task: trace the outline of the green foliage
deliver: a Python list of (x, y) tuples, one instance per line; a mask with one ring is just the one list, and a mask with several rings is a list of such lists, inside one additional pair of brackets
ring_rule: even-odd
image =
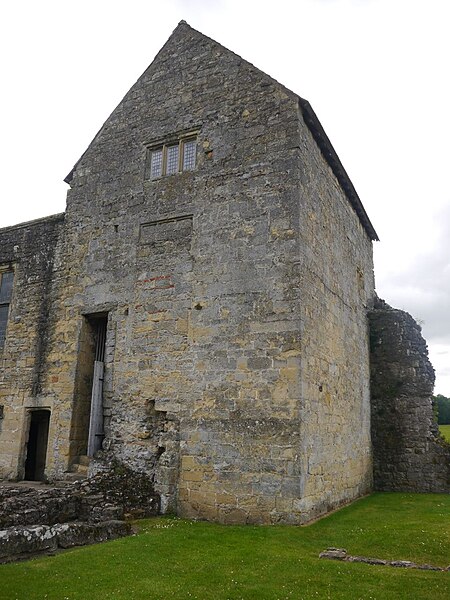
[(450, 424), (450, 399), (440, 394), (436, 395), (438, 396), (433, 396), (433, 401), (437, 411), (438, 424)]
[(350, 554), (389, 559), (405, 559), (442, 566), (448, 565), (450, 495), (376, 493), (307, 527), (281, 526), (228, 526), (163, 517), (138, 522), (139, 535), (98, 545), (71, 550), (54, 556), (21, 563), (0, 566), (0, 599), (5, 600), (88, 600), (94, 598), (105, 600), (272, 600), (351, 599), (402, 600), (448, 599), (449, 573), (383, 567), (318, 559), (318, 554), (329, 546), (344, 547)]
[(439, 428), (440, 432), (446, 441), (450, 443), (450, 424), (442, 424), (444, 425), (440, 425)]

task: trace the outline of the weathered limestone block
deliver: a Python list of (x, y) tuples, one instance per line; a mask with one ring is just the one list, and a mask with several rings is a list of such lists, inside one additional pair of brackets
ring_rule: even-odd
[(120, 520), (110, 520), (95, 524), (82, 522), (59, 524), (53, 525), (51, 531), (55, 534), (57, 542), (57, 546), (61, 548), (67, 548), (75, 546), (97, 543), (129, 535), (131, 534), (131, 524)]
[(31, 527), (21, 526), (16, 526), (8, 529), (0, 530), (0, 559), (25, 553), (36, 553), (57, 548), (56, 532), (52, 531), (51, 527), (46, 525), (36, 525)]
[(10, 560), (20, 556), (76, 546), (97, 543), (128, 535), (131, 533), (131, 525), (122, 521), (108, 521), (100, 523), (92, 524), (80, 522), (49, 525), (17, 526), (6, 529), (0, 531), (0, 561), (6, 559)]

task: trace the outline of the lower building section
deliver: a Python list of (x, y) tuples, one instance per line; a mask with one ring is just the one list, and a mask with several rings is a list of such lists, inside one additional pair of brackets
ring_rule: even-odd
[[(246, 380), (246, 410), (238, 408), (243, 389), (233, 383), (228, 392), (222, 385), (220, 395), (209, 390), (196, 402), (185, 395), (182, 403), (166, 398), (160, 386), (158, 400), (142, 400), (146, 388), (134, 386), (140, 393), (118, 396), (113, 385), (124, 376), (107, 351), (115, 325), (111, 314), (96, 312), (80, 318), (78, 356), (72, 384), (67, 395), (75, 399), (67, 410), (52, 396), (29, 397), (20, 404), (12, 397), (1, 412), (0, 467), (3, 479), (38, 481), (92, 477), (112, 470), (131, 473), (149, 486), (161, 512), (228, 523), (305, 523), (371, 491), (373, 475), (375, 490), (449, 492), (450, 448), (438, 434), (431, 399), (434, 376), (420, 328), (410, 316), (378, 301), (370, 315), (373, 466), (371, 442), (368, 427), (366, 385), (347, 387), (347, 394), (331, 394), (332, 377), (326, 378), (326, 363), (322, 364), (320, 385), (314, 386), (312, 372), (297, 405), (288, 395), (276, 397), (278, 412), (286, 401), (288, 418), (269, 416), (270, 394), (256, 409), (248, 399), (251, 391)], [(299, 378), (305, 363), (296, 353), (294, 372)], [(178, 381), (176, 372), (172, 380), (167, 376), (166, 382)], [(225, 414), (219, 419), (218, 405)], [(180, 386), (179, 397), (187, 390)]]
[[(56, 436), (58, 429), (51, 426), (53, 417), (49, 409), (28, 410), (24, 413), (23, 428), (26, 433), (19, 457), (17, 470), (4, 471), (4, 478), (52, 482), (62, 479), (70, 481), (94, 477), (94, 482), (103, 474), (112, 473), (116, 478), (126, 473), (128, 479), (147, 483), (162, 513), (176, 513), (183, 517), (204, 519), (226, 523), (297, 524), (304, 523), (346, 503), (367, 492), (370, 486), (371, 476), (370, 451), (369, 459), (358, 464), (358, 473), (365, 472), (361, 480), (350, 485), (337, 477), (332, 483), (317, 488), (317, 476), (302, 470), (305, 464), (316, 462), (312, 455), (306, 462), (302, 454), (302, 424), (300, 420), (266, 419), (181, 419), (153, 408), (147, 415), (145, 434), (133, 426), (134, 442), (130, 441), (130, 430), (126, 444), (107, 436), (101, 449), (90, 459), (83, 455), (75, 458), (68, 454), (66, 465), (55, 463), (52, 450), (67, 440), (67, 433), (62, 432), (61, 441)], [(336, 456), (329, 456), (330, 463), (336, 460)], [(306, 494), (314, 489), (312, 496)]]

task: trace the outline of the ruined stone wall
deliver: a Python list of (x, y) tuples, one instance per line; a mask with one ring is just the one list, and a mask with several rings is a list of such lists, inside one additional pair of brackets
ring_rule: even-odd
[(433, 411), (432, 400), (434, 372), (428, 358), (426, 343), (422, 336), (420, 327), (408, 313), (390, 307), (382, 301), (377, 301), (375, 308), (370, 314), (372, 419), (372, 435), (374, 459), (374, 489), (386, 491), (450, 492), (450, 446), (439, 436), (437, 424)]
[(59, 266), (57, 257), (59, 240), (64, 221), (64, 215), (56, 215), (47, 218), (0, 230), (0, 266), (10, 265), (14, 271), (14, 284), (5, 343), (0, 353), (1, 366), (0, 373), (0, 404), (4, 406), (4, 417), (0, 423), (0, 478), (23, 477), (25, 443), (29, 425), (29, 410), (35, 408), (53, 408), (54, 398), (42, 394), (46, 375), (46, 363), (49, 351), (49, 341), (50, 331), (54, 324), (53, 313), (54, 292), (53, 285), (59, 274)]

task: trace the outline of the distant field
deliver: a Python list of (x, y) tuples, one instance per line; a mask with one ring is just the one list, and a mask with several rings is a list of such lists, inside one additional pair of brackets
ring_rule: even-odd
[(449, 442), (450, 442), (450, 424), (445, 424), (447, 425), (439, 425), (440, 432), (441, 432), (445, 439)]
[(52, 556), (15, 564), (0, 565), (0, 600), (161, 600), (430, 600), (449, 600), (450, 573), (417, 570), (319, 559), (318, 554), (330, 546), (345, 548), (350, 554), (394, 560), (401, 559), (441, 566), (449, 565), (450, 531), (450, 494), (431, 494), (376, 493), (306, 527), (284, 526), (229, 526), (164, 517), (137, 522), (141, 532), (134, 536), (98, 545), (76, 549)]

